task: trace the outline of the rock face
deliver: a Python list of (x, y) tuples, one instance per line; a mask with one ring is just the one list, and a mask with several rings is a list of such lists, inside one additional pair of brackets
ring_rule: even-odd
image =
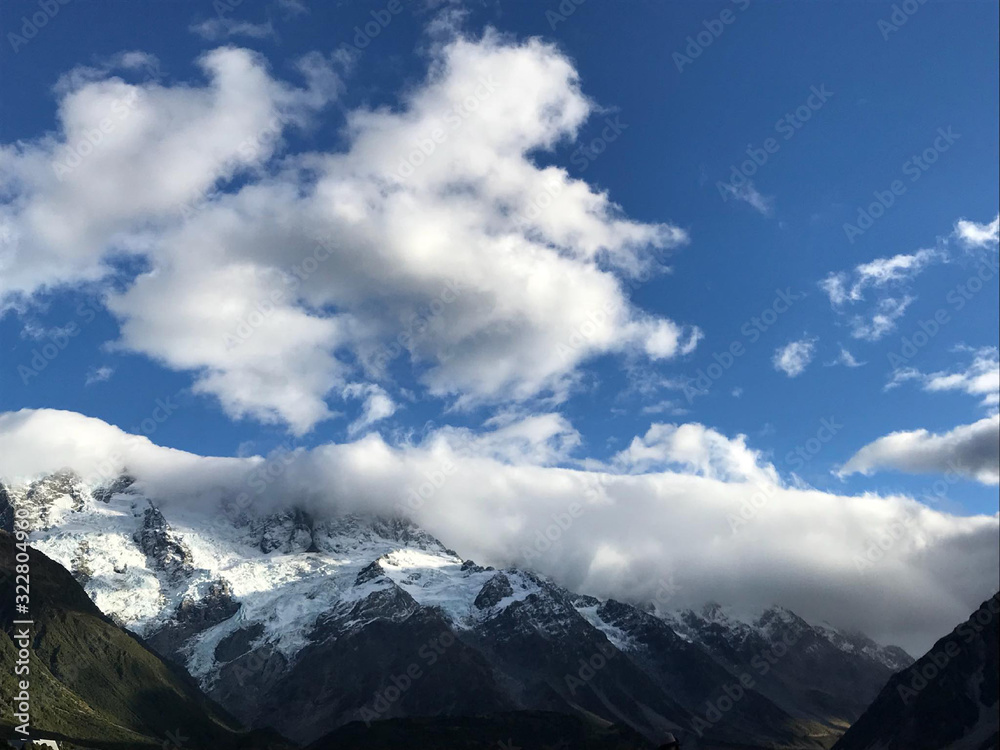
[(179, 541), (171, 531), (161, 511), (151, 504), (144, 512), (141, 526), (132, 536), (138, 547), (146, 556), (150, 567), (164, 572), (173, 580), (188, 577), (192, 574), (191, 555), (183, 543)]
[(835, 746), (835, 750), (993, 750), (1000, 747), (1000, 654), (1000, 627), (1000, 595), (994, 595), (964, 622), (935, 644), (927, 654), (891, 678), (871, 705)]
[[(7, 490), (13, 503), (26, 501), (43, 524), (33, 527), (32, 543), (71, 570), (99, 608), (142, 637), (162, 656), (186, 669), (206, 693), (251, 727), (273, 727), (299, 743), (309, 743), (348, 723), (422, 716), (442, 717), (531, 710), (583, 716), (627, 726), (654, 741), (668, 731), (687, 740), (803, 749), (827, 747), (839, 725), (856, 717), (892, 672), (909, 662), (902, 651), (882, 648), (863, 637), (811, 625), (776, 607), (747, 624), (714, 607), (698, 613), (655, 613), (624, 603), (579, 596), (538, 575), (518, 569), (497, 570), (466, 560), (405, 519), (355, 516), (322, 517), (300, 508), (261, 514), (224, 498), (216, 508), (164, 505), (141, 494), (141, 483), (126, 475), (95, 490), (63, 475)], [(760, 675), (756, 664), (786, 641), (785, 654)], [(717, 709), (738, 688), (741, 692), (731, 706)]]
[(7, 489), (1, 481), (0, 484), (0, 529), (9, 533), (13, 533), (14, 529), (13, 525), (14, 517), (14, 508), (12, 499)]

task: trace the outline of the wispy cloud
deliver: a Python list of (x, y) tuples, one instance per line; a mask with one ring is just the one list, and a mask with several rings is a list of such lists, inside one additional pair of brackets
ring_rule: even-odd
[(104, 382), (110, 379), (114, 373), (114, 369), (109, 366), (102, 366), (90, 370), (87, 375), (85, 381), (85, 385), (89, 386), (100, 382)]
[(850, 307), (866, 301), (866, 295), (874, 292), (876, 299), (866, 311), (850, 315), (849, 322), (852, 338), (868, 341), (877, 341), (895, 329), (897, 322), (916, 298), (908, 293), (910, 282), (931, 264), (947, 260), (947, 252), (943, 249), (920, 249), (913, 254), (903, 254), (875, 259), (857, 266), (851, 270), (831, 273), (818, 284), (828, 297), (832, 308), (839, 314), (847, 314)]
[(989, 408), (996, 408), (1000, 402), (1000, 360), (997, 347), (986, 347), (975, 349), (960, 346), (959, 351), (971, 351), (974, 355), (972, 360), (967, 366), (945, 371), (930, 373), (924, 373), (914, 368), (902, 368), (894, 371), (884, 389), (889, 390), (909, 381), (917, 381), (925, 392), (957, 391), (981, 398), (980, 405)]
[(215, 17), (193, 25), (189, 27), (192, 32), (209, 41), (217, 41), (239, 36), (258, 39), (274, 36), (275, 31), (271, 21), (257, 24), (244, 21), (237, 21), (227, 18)]
[(765, 216), (769, 216), (773, 213), (774, 196), (766, 196), (760, 193), (751, 181), (748, 181), (738, 186), (727, 183), (722, 183), (721, 187), (728, 195), (736, 200), (746, 203)]
[(864, 361), (858, 361), (851, 352), (842, 346), (841, 347), (838, 356), (833, 360), (825, 364), (825, 366), (834, 366), (841, 365), (850, 368), (856, 368), (868, 364)]

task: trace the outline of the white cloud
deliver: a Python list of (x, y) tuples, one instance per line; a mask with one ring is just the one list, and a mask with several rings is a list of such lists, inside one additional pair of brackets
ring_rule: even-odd
[(90, 385), (101, 382), (105, 382), (111, 378), (114, 372), (114, 368), (107, 366), (102, 366), (100, 367), (91, 369), (88, 373), (85, 380), (85, 385), (89, 386)]
[(868, 475), (880, 470), (895, 470), (910, 473), (950, 473), (974, 479), (984, 484), (997, 484), (1000, 479), (1000, 416), (994, 415), (969, 425), (959, 426), (944, 434), (931, 433), (924, 429), (895, 432), (880, 438), (860, 449), (837, 471), (841, 477), (857, 473)]
[(906, 310), (915, 299), (912, 295), (900, 298), (884, 297), (865, 315), (858, 315), (850, 319), (851, 337), (867, 341), (877, 341), (895, 329), (897, 321), (904, 315)]
[(675, 416), (683, 415), (689, 413), (689, 409), (672, 400), (662, 400), (642, 407), (641, 414), (667, 414)]
[[(878, 298), (865, 312), (852, 315), (849, 322), (852, 337), (868, 341), (877, 341), (892, 331), (915, 297), (905, 293), (913, 279), (932, 263), (947, 261), (947, 252), (942, 249), (922, 249), (914, 253), (880, 258), (856, 266), (852, 271), (831, 273), (819, 283), (820, 288), (826, 293), (834, 310), (841, 314), (846, 314), (848, 308), (866, 300), (866, 294), (874, 291)], [(888, 293), (891, 288), (903, 291), (902, 296)]]
[(886, 390), (894, 388), (906, 381), (914, 380), (919, 382), (923, 390), (930, 392), (957, 391), (981, 398), (980, 405), (989, 408), (995, 408), (1000, 402), (1000, 358), (997, 347), (984, 347), (972, 350), (974, 354), (973, 359), (964, 369), (960, 368), (949, 371), (942, 371), (926, 374), (914, 368), (903, 368), (895, 370), (886, 386)]
[(774, 201), (773, 196), (765, 196), (758, 191), (751, 181), (749, 181), (739, 186), (728, 183), (720, 183), (720, 187), (731, 197), (737, 200), (748, 204), (761, 214), (765, 216), (770, 216), (773, 211), (773, 205)]
[(981, 248), (996, 247), (1000, 241), (1000, 214), (989, 224), (981, 224), (963, 219), (956, 222), (954, 233), (962, 245), (968, 248)]
[(384, 389), (377, 385), (351, 383), (343, 390), (346, 398), (364, 398), (361, 415), (348, 426), (348, 433), (352, 436), (366, 429), (375, 423), (391, 416), (397, 411), (397, 405)]
[(270, 21), (258, 24), (221, 17), (213, 17), (190, 27), (190, 31), (209, 41), (223, 40), (229, 37), (242, 36), (258, 39), (274, 36), (274, 29)]
[(826, 363), (826, 366), (831, 366), (842, 365), (850, 368), (854, 368), (862, 366), (866, 364), (866, 362), (857, 360), (851, 352), (842, 346), (841, 345), (839, 354), (836, 359), (830, 362)]
[(612, 463), (631, 472), (647, 473), (652, 469), (671, 468), (683, 472), (725, 481), (764, 482), (772, 485), (780, 481), (773, 465), (762, 461), (760, 452), (747, 448), (745, 435), (738, 435), (732, 440), (718, 432), (699, 423), (675, 424), (654, 423), (643, 437), (634, 437), (628, 448), (615, 455)]
[[(534, 421), (516, 419), (482, 432), (445, 427), (414, 444), (390, 445), (373, 433), (355, 442), (296, 451), (284, 458), (286, 470), (252, 499), (256, 505), (301, 503), (317, 514), (356, 510), (391, 512), (413, 497), (409, 492), (436, 477), (440, 486), (411, 511), (417, 521), (449, 546), (480, 563), (531, 565), (577, 591), (637, 601), (654, 597), (660, 578), (672, 573), (678, 587), (677, 606), (699, 605), (710, 599), (748, 607), (778, 601), (808, 618), (860, 629), (879, 639), (921, 652), (995, 590), (998, 583), (998, 516), (955, 517), (901, 496), (844, 496), (768, 481), (770, 469), (740, 436), (732, 440), (700, 425), (665, 426), (639, 438), (639, 448), (670, 460), (672, 470), (620, 474), (603, 470), (585, 471), (546, 465), (573, 443), (575, 431), (559, 417), (542, 415)], [(31, 410), (0, 415), (0, 477), (32, 475), (69, 466), (82, 473), (108, 475), (125, 465), (166, 509), (180, 502), (212, 513), (221, 499), (248, 491), (248, 480), (265, 465), (262, 458), (207, 458), (155, 446), (144, 438), (131, 438), (113, 426), (69, 412)], [(550, 551), (532, 558), (534, 533), (552, 523), (553, 514), (564, 513), (573, 502), (584, 509)], [(871, 570), (857, 564), (875, 539), (901, 526), (906, 532)], [(746, 507), (755, 511), (734, 535), (730, 519)]]
[[(668, 224), (632, 222), (608, 196), (556, 167), (538, 167), (531, 155), (574, 138), (595, 105), (581, 93), (577, 70), (556, 48), (536, 40), (516, 43), (491, 32), (479, 39), (458, 38), (434, 48), (427, 80), (407, 90), (398, 108), (347, 112), (344, 152), (283, 155), (284, 133), (336, 98), (340, 80), (318, 55), (301, 62), (306, 88), (295, 88), (274, 79), (259, 58), (247, 50), (223, 48), (203, 57), (207, 85), (133, 86), (113, 78), (87, 82), (61, 99), (58, 135), (0, 150), (0, 168), (16, 198), (0, 210), (0, 226), (13, 242), (0, 255), (0, 298), (107, 277), (112, 252), (143, 256), (150, 270), (106, 298), (121, 323), (120, 349), (144, 353), (172, 369), (192, 372), (195, 392), (216, 396), (229, 415), (285, 424), (300, 434), (333, 414), (327, 402), (351, 382), (389, 386), (386, 361), (409, 365), (427, 394), (462, 406), (565, 398), (586, 361), (603, 354), (639, 354), (656, 361), (689, 353), (702, 337), (698, 328), (642, 313), (628, 301), (626, 278), (662, 263), (663, 254), (687, 241), (684, 231)], [(59, 181), (50, 166), (123, 99), (134, 95), (135, 105), (100, 147)]]
[(776, 370), (783, 372), (790, 377), (795, 377), (801, 374), (811, 362), (814, 356), (817, 338), (804, 338), (790, 343), (775, 350), (772, 362)]

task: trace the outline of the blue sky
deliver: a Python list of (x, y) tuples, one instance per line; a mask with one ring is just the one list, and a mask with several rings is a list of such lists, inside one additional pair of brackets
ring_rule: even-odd
[[(462, 34), (475, 43), (492, 26), (502, 47), (538, 37), (575, 69), (588, 116), (545, 148), (531, 148), (524, 157), (537, 167), (554, 166), (609, 197), (635, 225), (676, 227), (688, 240), (660, 253), (670, 270), (636, 278), (607, 261), (603, 271), (621, 280), (635, 322), (649, 315), (683, 327), (669, 354), (654, 357), (612, 344), (596, 348), (542, 386), (515, 366), (510, 384), (483, 397), (488, 373), (445, 373), (446, 393), (427, 384), (428, 365), (401, 354), (382, 374), (362, 373), (358, 348), (341, 355), (347, 372), (317, 386), (331, 372), (327, 362), (310, 382), (332, 413), (290, 431), (289, 420), (227, 405), (225, 391), (243, 384), (192, 388), (206, 364), (186, 355), (183, 342), (160, 346), (123, 340), (123, 322), (154, 319), (127, 295), (139, 276), (156, 270), (158, 256), (135, 249), (158, 243), (168, 230), (144, 217), (122, 251), (120, 235), (104, 237), (101, 274), (28, 269), (29, 241), (0, 270), (0, 411), (51, 408), (80, 412), (136, 433), (161, 399), (177, 406), (150, 436), (156, 443), (206, 455), (263, 454), (290, 438), (307, 447), (351, 440), (372, 429), (392, 443), (413, 440), (447, 424), (481, 431), (495, 415), (558, 414), (571, 423), (580, 445), (555, 459), (557, 463), (608, 462), (654, 423), (699, 423), (732, 439), (741, 434), (786, 479), (836, 493), (902, 492), (959, 515), (997, 512), (996, 469), (948, 480), (946, 496), (926, 497), (943, 474), (897, 470), (938, 461), (938, 455), (882, 453), (862, 463), (872, 474), (834, 475), (860, 449), (895, 431), (943, 434), (994, 416), (998, 316), (996, 226), (998, 195), (997, 3), (927, 1), (894, 31), (885, 26), (894, 10), (888, 3), (651, 2), (613, 3), (469, 3), (460, 18), (453, 6), (389, 8), (388, 4), (243, 3), (220, 15), (209, 1), (107, 5), (75, 0), (59, 8), (30, 39), (13, 38), (41, 5), (30, 2), (3, 3), (0, 141), (15, 177), (4, 180), (6, 230), (25, 238), (23, 202), (66, 184), (36, 179), (30, 150), (44, 150), (46, 134), (60, 140), (57, 106), (69, 92), (118, 76), (128, 84), (192, 93), (207, 85), (198, 57), (224, 44), (260, 53), (273, 79), (295, 88), (302, 127), (287, 127), (272, 155), (212, 183), (223, 194), (278, 180), (281, 160), (348, 149), (347, 114), (372, 107), (405, 112), (409, 95), (421, 91), (441, 45)], [(905, 363), (889, 359), (941, 309), (949, 320)], [(844, 228), (897, 180), (892, 205), (857, 237)], [(687, 387), (735, 343), (745, 349), (702, 393)], [(20, 369), (71, 323), (64, 350), (29, 378)], [(330, 79), (306, 93), (297, 60), (318, 51)], [(785, 289), (797, 299), (757, 336), (745, 333)], [(798, 341), (808, 363), (793, 377), (775, 365), (777, 351)], [(806, 462), (788, 457), (816, 437), (826, 418), (841, 426)], [(493, 296), (514, 322), (542, 312), (519, 310), (517, 288)], [(836, 304), (820, 283), (836, 273), (858, 298)], [(954, 294), (983, 268), (989, 277), (958, 311)], [(750, 153), (762, 160), (746, 188), (731, 181)], [(313, 317), (329, 317), (349, 306), (324, 300), (308, 308)], [(356, 28), (390, 18), (360, 50)], [(365, 326), (366, 300), (351, 300), (352, 325)], [(871, 332), (878, 305), (891, 312), (884, 331)], [(366, 407), (393, 412), (366, 424), (358, 421)], [(533, 350), (506, 352), (530, 372)], [(423, 310), (434, 298), (415, 282), (413, 294)], [(109, 290), (124, 296), (113, 314), (104, 303)], [(74, 83), (63, 76), (82, 65), (93, 69)], [(172, 329), (160, 319), (132, 335)], [(896, 273), (879, 259), (910, 257)], [(844, 348), (861, 366), (834, 364)], [(169, 306), (176, 287), (149, 303)], [(934, 164), (912, 162), (930, 148)], [(292, 367), (299, 376), (313, 358)]]

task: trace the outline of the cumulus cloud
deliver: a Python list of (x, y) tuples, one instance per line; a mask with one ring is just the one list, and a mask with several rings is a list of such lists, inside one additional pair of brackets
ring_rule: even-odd
[(914, 368), (902, 368), (895, 370), (886, 386), (887, 391), (907, 381), (917, 381), (925, 392), (957, 391), (981, 398), (980, 405), (994, 410), (1000, 403), (1000, 356), (996, 347), (984, 347), (972, 350), (974, 359), (965, 367), (931, 373), (924, 373)]
[(776, 349), (772, 359), (772, 363), (776, 370), (783, 372), (790, 377), (795, 377), (801, 374), (811, 362), (814, 357), (816, 338), (803, 338)]
[[(149, 270), (106, 293), (106, 305), (120, 321), (119, 349), (142, 353), (170, 368), (192, 373), (194, 391), (216, 397), (229, 415), (285, 424), (299, 435), (335, 413), (327, 403), (352, 382), (392, 389), (387, 364), (409, 367), (425, 393), (460, 406), (564, 398), (578, 380), (581, 365), (601, 354), (631, 354), (659, 361), (689, 353), (702, 337), (698, 328), (642, 312), (627, 299), (628, 278), (662, 265), (666, 253), (688, 241), (685, 232), (672, 224), (632, 222), (609, 196), (555, 166), (540, 166), (532, 155), (573, 139), (595, 106), (582, 92), (576, 69), (557, 48), (534, 39), (521, 44), (488, 31), (481, 39), (458, 37), (434, 46), (426, 80), (406, 90), (398, 108), (347, 111), (342, 152), (287, 154), (285, 135), (336, 99), (342, 87), (333, 65), (316, 54), (301, 60), (302, 88), (275, 79), (260, 58), (248, 50), (222, 47), (200, 58), (206, 84), (129, 84), (117, 77), (87, 78), (59, 99), (59, 130), (43, 139), (0, 148), (1, 187), (14, 198), (0, 209), (0, 232), (10, 240), (0, 251), (0, 303), (55, 287), (107, 279), (121, 256), (141, 257)], [(115, 127), (78, 162), (72, 155), (104, 117)], [(53, 164), (76, 164), (56, 175)]]
[(955, 223), (954, 233), (962, 245), (968, 248), (983, 248), (996, 247), (1000, 241), (1000, 214), (993, 221), (987, 224), (982, 224), (962, 219)]
[(857, 473), (868, 475), (881, 470), (895, 470), (910, 473), (950, 473), (976, 480), (984, 484), (997, 484), (1000, 479), (1000, 416), (995, 415), (969, 425), (963, 425), (943, 434), (930, 433), (925, 429), (895, 432), (880, 438), (860, 449), (837, 471), (841, 477)]
[[(463, 555), (482, 563), (533, 567), (578, 591), (636, 601), (652, 600), (661, 579), (670, 575), (677, 585), (676, 606), (698, 606), (710, 598), (738, 607), (778, 601), (808, 618), (861, 629), (876, 638), (921, 652), (998, 587), (997, 516), (958, 517), (932, 509), (904, 496), (844, 496), (783, 484), (740, 436), (731, 440), (701, 425), (656, 425), (624, 454), (622, 470), (582, 470), (553, 465), (578, 439), (572, 427), (556, 415), (508, 416), (478, 432), (448, 428), (430, 433), (419, 442), (391, 445), (374, 433), (349, 443), (297, 450), (279, 459), (284, 469), (258, 493), (252, 478), (267, 477), (265, 457), (211, 458), (159, 447), (95, 419), (68, 412), (27, 410), (0, 415), (0, 476), (8, 480), (68, 467), (99, 480), (126, 466), (168, 513), (179, 504), (213, 513), (221, 501), (249, 491), (255, 511), (296, 503), (318, 514), (343, 511), (404, 512)], [(537, 534), (576, 502), (583, 510), (550, 549), (540, 554), (533, 545)], [(897, 527), (907, 530), (872, 568), (859, 564), (875, 540)], [(734, 532), (731, 519), (749, 507), (749, 520)], [(423, 499), (414, 490), (436, 479), (436, 488)]]
[(652, 469), (672, 468), (683, 472), (725, 481), (779, 483), (778, 474), (772, 465), (762, 460), (760, 453), (749, 448), (746, 443), (746, 436), (742, 434), (731, 440), (724, 435), (699, 423), (675, 424), (654, 423), (644, 436), (636, 436), (628, 447), (614, 456), (613, 463), (631, 472), (647, 473)]
[(819, 283), (820, 288), (826, 293), (834, 310), (846, 315), (851, 307), (866, 300), (866, 294), (875, 293), (876, 299), (865, 312), (850, 315), (849, 323), (852, 337), (868, 341), (876, 341), (895, 329), (897, 320), (903, 316), (907, 308), (916, 298), (905, 293), (911, 281), (930, 265), (947, 259), (947, 253), (940, 249), (921, 249), (915, 253), (875, 259), (857, 266), (851, 271), (831, 273)]

